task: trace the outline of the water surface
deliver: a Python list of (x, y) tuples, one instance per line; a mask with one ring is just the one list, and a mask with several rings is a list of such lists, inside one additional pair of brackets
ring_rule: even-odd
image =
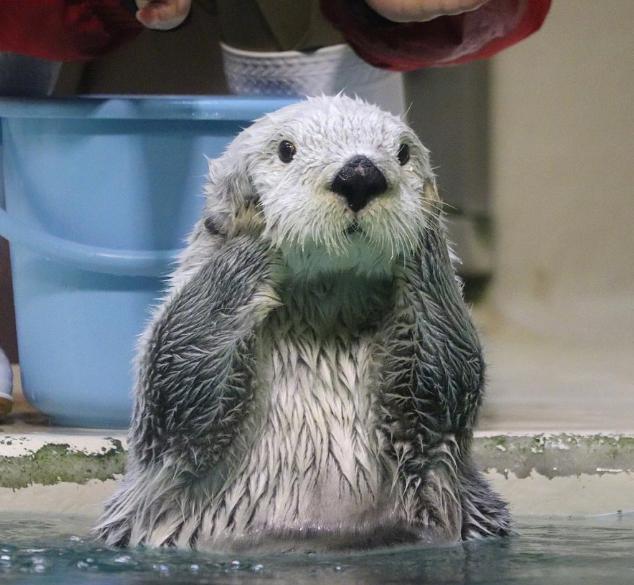
[(260, 556), (223, 556), (191, 552), (144, 550), (119, 550), (106, 548), (90, 540), (85, 519), (69, 517), (30, 516), (0, 513), (0, 584), (72, 585), (77, 584), (113, 585), (162, 584), (241, 584), (425, 585), (491, 584), (552, 585), (634, 585), (634, 515), (618, 515), (587, 519), (524, 519), (517, 522), (518, 536), (507, 539), (483, 541), (450, 547), (411, 547), (350, 554), (291, 554)]

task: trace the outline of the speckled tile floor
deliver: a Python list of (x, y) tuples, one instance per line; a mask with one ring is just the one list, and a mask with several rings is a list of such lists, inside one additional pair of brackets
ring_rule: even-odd
[(634, 345), (620, 342), (594, 344), (572, 337), (541, 336), (504, 322), (486, 311), (478, 311), (475, 316), (481, 332), (488, 365), (487, 393), (479, 424), (479, 430), (494, 431), (616, 432), (627, 433), (634, 432)]

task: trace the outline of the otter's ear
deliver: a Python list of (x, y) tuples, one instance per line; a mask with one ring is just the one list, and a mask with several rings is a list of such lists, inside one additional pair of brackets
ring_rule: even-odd
[(243, 216), (253, 216), (253, 209), (258, 207), (259, 201), (254, 187), (249, 175), (247, 162), (244, 157), (236, 156), (235, 149), (229, 149), (220, 158), (208, 160), (209, 166), (209, 179), (205, 189), (206, 201), (204, 216), (204, 222), (208, 231), (226, 235), (236, 231), (236, 225), (243, 223)]

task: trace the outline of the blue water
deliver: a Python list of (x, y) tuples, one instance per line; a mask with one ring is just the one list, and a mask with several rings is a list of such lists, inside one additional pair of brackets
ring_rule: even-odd
[(88, 537), (85, 521), (68, 517), (24, 516), (0, 514), (0, 584), (94, 584), (102, 585), (163, 584), (252, 584), (439, 585), (475, 584), (526, 585), (630, 585), (634, 584), (634, 516), (629, 515), (577, 520), (524, 520), (517, 524), (519, 535), (508, 539), (483, 541), (450, 547), (413, 547), (351, 554), (319, 555), (309, 553), (268, 556), (222, 556), (191, 552), (144, 550), (113, 550), (98, 545)]

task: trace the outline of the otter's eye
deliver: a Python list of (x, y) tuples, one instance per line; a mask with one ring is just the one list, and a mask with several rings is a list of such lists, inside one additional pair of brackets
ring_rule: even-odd
[(404, 166), (410, 159), (410, 150), (408, 144), (402, 143), (399, 148), (398, 152), (397, 157), (401, 166)]
[(280, 141), (278, 148), (278, 155), (281, 161), (285, 163), (290, 163), (293, 159), (295, 155), (296, 151), (295, 145), (291, 142), (287, 140)]

